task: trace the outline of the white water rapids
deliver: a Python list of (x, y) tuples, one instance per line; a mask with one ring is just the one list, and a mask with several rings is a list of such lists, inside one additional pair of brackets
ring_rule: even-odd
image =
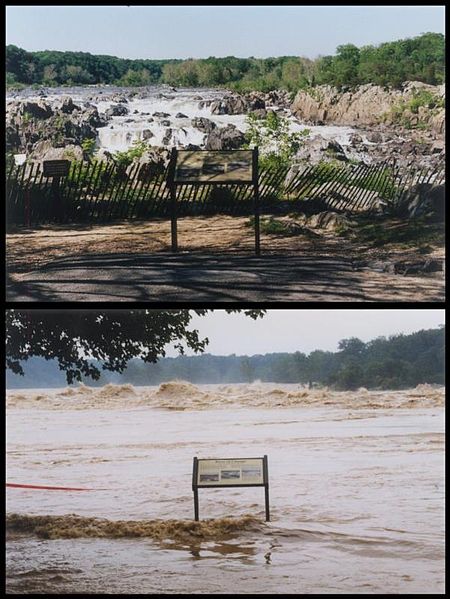
[[(156, 88), (148, 88), (144, 99), (130, 97), (125, 105), (130, 112), (124, 116), (115, 116), (107, 126), (98, 129), (97, 148), (112, 152), (124, 151), (130, 148), (133, 143), (144, 140), (144, 131), (148, 132), (150, 145), (164, 146), (163, 139), (169, 129), (173, 129), (169, 147), (184, 147), (189, 144), (203, 146), (207, 135), (192, 125), (192, 118), (204, 117), (214, 122), (219, 127), (224, 127), (229, 124), (235, 125), (242, 133), (247, 130), (246, 115), (219, 115), (211, 114), (209, 101), (222, 99), (227, 92), (225, 90), (181, 88), (175, 91)], [(64, 96), (70, 96), (76, 104), (80, 105), (88, 101), (98, 109), (100, 114), (118, 102), (108, 98), (112, 95), (125, 95), (129, 88), (104, 88), (76, 87), (74, 88), (57, 88), (47, 90), (47, 96), (43, 99), (51, 105), (59, 105)], [(303, 124), (291, 114), (288, 118), (291, 132), (299, 132), (305, 129), (310, 131), (310, 139), (320, 136), (327, 140), (337, 141), (345, 150), (347, 155), (352, 158), (360, 157), (349, 146), (351, 134), (356, 131), (352, 127), (338, 126), (312, 126)], [(31, 90), (7, 96), (7, 100), (38, 100), (43, 98)], [(156, 113), (165, 113), (170, 116), (152, 116)], [(98, 99), (102, 93), (107, 99)], [(205, 102), (203, 106), (199, 108), (199, 102)], [(176, 118), (179, 113), (185, 116)], [(279, 107), (270, 107), (276, 110)]]

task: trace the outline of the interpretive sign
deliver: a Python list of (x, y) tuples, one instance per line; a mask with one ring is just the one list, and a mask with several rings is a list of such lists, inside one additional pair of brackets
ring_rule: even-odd
[(220, 184), (232, 184), (253, 183), (253, 150), (221, 151), (196, 151), (180, 150), (178, 152), (174, 178), (174, 182), (180, 184), (193, 184), (197, 183)]
[(205, 488), (244, 487), (265, 486), (266, 520), (270, 521), (269, 506), (269, 497), (268, 490), (269, 489), (267, 455), (259, 458), (239, 458), (217, 459), (202, 459), (194, 458), (193, 469), (193, 479), (192, 486), (194, 494), (194, 510), (195, 520), (199, 520), (198, 493), (198, 488)]
[(251, 150), (178, 150), (174, 148), (172, 151), (167, 179), (167, 185), (170, 190), (171, 198), (171, 226), (172, 252), (178, 252), (177, 223), (177, 186), (241, 185), (253, 185), (254, 207), (255, 241), (255, 254), (260, 255), (259, 189), (258, 180), (258, 147)]
[(69, 174), (70, 162), (69, 160), (49, 160), (43, 162), (43, 173), (45, 177), (57, 177), (66, 176)]

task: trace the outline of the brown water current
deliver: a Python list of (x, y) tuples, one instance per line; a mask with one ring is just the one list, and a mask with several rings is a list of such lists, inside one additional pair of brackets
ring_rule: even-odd
[[(337, 392), (327, 389), (306, 389), (296, 385), (254, 383), (246, 385), (194, 385), (179, 380), (154, 387), (120, 385), (44, 390), (10, 390), (7, 397), (7, 479), (8, 483), (90, 489), (82, 492), (7, 487), (7, 593), (119, 593), (269, 593), (444, 593), (444, 388), (425, 385), (410, 390)], [(264, 520), (264, 492), (262, 488), (199, 489), (200, 523), (193, 520), (192, 457), (207, 458), (257, 457), (268, 454), (269, 467), (271, 522)]]

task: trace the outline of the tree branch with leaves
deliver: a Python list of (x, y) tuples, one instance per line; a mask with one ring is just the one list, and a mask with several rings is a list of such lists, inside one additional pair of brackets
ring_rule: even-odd
[[(23, 375), (22, 362), (34, 356), (57, 360), (60, 370), (64, 371), (69, 384), (88, 376), (97, 381), (102, 373), (94, 362), (100, 363), (103, 370), (123, 372), (132, 358), (139, 358), (148, 363), (153, 362), (166, 355), (166, 347), (171, 344), (182, 355), (187, 347), (197, 353), (203, 352), (209, 342), (208, 338), (201, 339), (198, 329), (188, 328), (194, 315), (203, 316), (212, 311), (207, 309), (158, 310), (154, 309), (108, 310), (87, 309), (77, 310), (62, 309), (58, 310), (12, 309), (6, 311), (6, 368), (17, 374)], [(254, 310), (226, 309), (227, 313), (240, 312), (255, 320), (264, 316), (265, 310)]]

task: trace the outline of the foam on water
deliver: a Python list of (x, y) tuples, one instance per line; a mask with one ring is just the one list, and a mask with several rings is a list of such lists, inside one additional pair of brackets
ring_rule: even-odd
[(390, 391), (369, 390), (362, 388), (355, 391), (336, 391), (326, 388), (310, 389), (297, 385), (281, 385), (265, 383), (218, 385), (206, 385), (200, 386), (184, 381), (170, 381), (155, 387), (135, 387), (130, 384), (117, 385), (109, 384), (102, 387), (90, 387), (83, 385), (66, 389), (9, 391), (7, 395), (7, 406), (11, 408), (56, 410), (117, 409), (142, 407), (178, 410), (196, 410), (221, 409), (233, 406), (252, 408), (274, 408), (335, 406), (349, 409), (439, 407), (444, 405), (444, 388), (425, 384), (419, 385), (413, 389)]
[(261, 530), (263, 524), (256, 518), (250, 515), (234, 518), (222, 518), (202, 521), (182, 520), (112, 520), (84, 517), (71, 514), (60, 516), (47, 515), (43, 516), (20, 514), (12, 514), (7, 515), (6, 526), (7, 532), (11, 534), (18, 533), (33, 535), (46, 539), (93, 538), (131, 538), (146, 537), (158, 540), (196, 541), (223, 540), (238, 536), (249, 531)]

